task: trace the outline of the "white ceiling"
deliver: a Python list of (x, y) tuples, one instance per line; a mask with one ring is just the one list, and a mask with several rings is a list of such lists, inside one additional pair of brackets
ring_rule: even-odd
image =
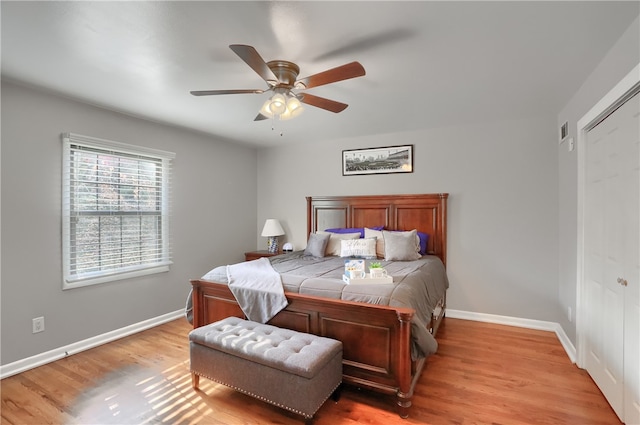
[[(42, 87), (86, 102), (152, 120), (194, 129), (225, 139), (262, 146), (360, 136), (491, 120), (514, 119), (533, 114), (558, 113), (640, 11), (639, 1), (495, 2), (376, 2), (205, 2), (156, 1), (144, 2), (1, 2), (2, 76), (7, 79)], [(252, 44), (265, 60), (282, 59), (298, 63), (302, 78), (355, 60), (366, 68), (366, 76), (310, 89), (309, 93), (350, 104), (346, 110), (338, 114), (307, 106), (301, 117), (277, 124), (273, 132), (271, 120), (253, 122), (268, 93), (199, 97), (190, 96), (190, 90), (267, 88), (266, 83), (229, 48), (230, 44)]]

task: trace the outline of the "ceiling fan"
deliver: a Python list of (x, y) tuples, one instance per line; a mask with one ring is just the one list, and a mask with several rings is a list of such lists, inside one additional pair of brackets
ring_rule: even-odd
[(302, 113), (302, 103), (337, 113), (347, 108), (347, 104), (324, 98), (306, 93), (294, 92), (294, 90), (303, 90), (365, 75), (365, 70), (359, 62), (352, 62), (305, 78), (297, 79), (300, 69), (295, 63), (282, 60), (276, 60), (265, 62), (255, 48), (247, 45), (235, 44), (228, 46), (261, 77), (268, 85), (268, 89), (203, 90), (189, 92), (195, 96), (219, 95), (236, 94), (260, 94), (271, 91), (275, 93), (267, 100), (254, 120), (257, 121), (272, 118), (284, 120), (292, 118)]

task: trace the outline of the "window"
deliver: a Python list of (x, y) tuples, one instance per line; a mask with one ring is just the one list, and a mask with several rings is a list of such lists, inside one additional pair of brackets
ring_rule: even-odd
[(73, 134), (64, 134), (63, 179), (63, 289), (67, 289), (153, 273), (168, 271), (171, 263), (171, 249), (169, 237), (170, 188), (171, 163), (176, 154)]

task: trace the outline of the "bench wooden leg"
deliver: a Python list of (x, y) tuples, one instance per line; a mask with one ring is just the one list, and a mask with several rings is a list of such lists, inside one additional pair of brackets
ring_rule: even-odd
[(331, 396), (332, 400), (337, 403), (339, 400), (341, 396), (342, 384), (340, 384), (334, 391)]
[(196, 375), (198, 374), (192, 372), (191, 374), (192, 386), (193, 389), (198, 389), (199, 383), (199, 375)]

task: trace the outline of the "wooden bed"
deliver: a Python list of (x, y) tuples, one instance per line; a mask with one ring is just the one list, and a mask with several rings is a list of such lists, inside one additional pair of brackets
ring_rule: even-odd
[[(408, 416), (415, 385), (425, 364), (425, 359), (412, 360), (410, 350), (412, 309), (368, 304), (316, 297), (287, 292), (288, 306), (274, 317), (269, 323), (276, 326), (333, 338), (343, 342), (343, 382), (387, 394), (395, 395), (399, 415), (404, 418)], [(390, 230), (416, 230), (430, 234), (427, 252), (439, 257), (446, 266), (447, 204), (448, 193), (435, 194), (403, 195), (307, 197), (307, 233), (334, 227), (370, 227), (383, 225)], [(245, 317), (227, 285), (205, 280), (197, 279), (191, 281), (193, 288), (193, 326), (199, 327), (230, 316)], [(445, 314), (446, 295), (440, 301), (432, 316), (429, 329), (434, 336)]]

